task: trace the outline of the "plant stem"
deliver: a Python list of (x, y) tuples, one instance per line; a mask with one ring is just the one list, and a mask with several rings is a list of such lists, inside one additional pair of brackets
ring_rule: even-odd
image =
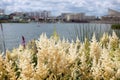
[(3, 45), (3, 55), (6, 55), (6, 49), (4, 36), (3, 28), (2, 23), (0, 23), (2, 35)]

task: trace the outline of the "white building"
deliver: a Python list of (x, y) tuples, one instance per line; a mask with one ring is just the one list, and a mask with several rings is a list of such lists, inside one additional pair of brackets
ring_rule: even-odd
[(41, 13), (41, 17), (46, 18), (50, 17), (51, 16), (51, 12), (49, 11), (42, 11)]
[(4, 9), (0, 9), (0, 15), (3, 15), (4, 13)]
[(34, 11), (36, 12), (31, 12), (25, 13), (29, 16), (35, 18), (47, 18), (51, 16), (51, 12), (49, 11)]
[(86, 16), (85, 13), (62, 13), (61, 17), (62, 17), (63, 20), (68, 21), (84, 21), (95, 20), (97, 18), (94, 16)]
[(62, 15), (61, 15), (64, 20), (69, 21), (73, 20), (76, 21), (80, 21), (84, 19), (85, 15), (85, 13), (62, 13)]

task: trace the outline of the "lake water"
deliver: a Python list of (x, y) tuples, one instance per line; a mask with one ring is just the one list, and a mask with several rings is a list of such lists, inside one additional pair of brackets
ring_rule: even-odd
[[(97, 39), (105, 32), (107, 32), (111, 34), (113, 30), (111, 29), (111, 25), (109, 24), (99, 24), (83, 23), (53, 23), (55, 24), (51, 23), (39, 23), (41, 24), (35, 23), (27, 23), (23, 24), (19, 23), (5, 23), (7, 24), (3, 24), (3, 33), (4, 31), (5, 42), (6, 48), (10, 50), (14, 48), (14, 47), (18, 47), (19, 44), (21, 44), (21, 36), (23, 35), (25, 38), (26, 42), (27, 42), (33, 39), (38, 39), (40, 35), (40, 34), (45, 33), (49, 37), (51, 36), (53, 32), (55, 27), (56, 27), (56, 30), (61, 38), (65, 37), (67, 39), (71, 40), (72, 38), (74, 41), (77, 35), (82, 42), (86, 36), (87, 38), (91, 39), (91, 38), (94, 32), (96, 35)], [(0, 46), (2, 51), (2, 41), (1, 32), (0, 30), (0, 34), (1, 42), (0, 40), (1, 45)], [(119, 30), (115, 30), (115, 31), (118, 35), (118, 37), (120, 32)]]

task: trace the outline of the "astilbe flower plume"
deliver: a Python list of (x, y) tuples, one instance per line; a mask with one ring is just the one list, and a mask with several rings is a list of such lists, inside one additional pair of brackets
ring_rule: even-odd
[(11, 50), (13, 51), (6, 51), (6, 56), (0, 55), (0, 80), (119, 80), (120, 78), (120, 46), (119, 39), (113, 31), (112, 37), (107, 35), (108, 34), (104, 34), (100, 41), (96, 39), (94, 34), (93, 37), (91, 41), (86, 38), (84, 42), (80, 42), (78, 38), (74, 41), (69, 42), (69, 41), (64, 39), (64, 37), (61, 41), (59, 37), (56, 41), (54, 38), (47, 38), (46, 34), (42, 34), (38, 40), (34, 40), (28, 43), (25, 49), (21, 44), (18, 48)]

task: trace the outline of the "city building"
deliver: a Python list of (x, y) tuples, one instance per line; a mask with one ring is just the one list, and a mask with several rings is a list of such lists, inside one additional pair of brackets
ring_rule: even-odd
[(84, 20), (88, 21), (92, 21), (96, 19), (96, 16), (86, 16), (85, 15)]
[(0, 9), (0, 22), (7, 22), (7, 21), (9, 18), (9, 16), (5, 14), (5, 10), (4, 9)]
[(42, 11), (41, 13), (41, 17), (46, 18), (50, 17), (51, 16), (51, 12), (49, 11)]
[(108, 10), (108, 14), (104, 16), (102, 16), (102, 20), (105, 21), (120, 21), (120, 12), (115, 10), (109, 9)]
[(4, 9), (0, 9), (0, 15), (4, 15), (4, 11), (5, 13)]
[[(94, 16), (88, 16), (84, 14), (86, 13), (62, 13), (61, 15), (57, 16), (53, 16), (51, 15), (51, 11), (45, 11), (47, 10), (39, 11), (25, 12), (14, 12), (8, 15), (6, 15), (4, 14), (4, 10), (2, 9), (0, 9), (0, 19), (2, 20), (6, 20), (7, 18), (8, 21), (17, 22), (27, 22), (25, 21), (30, 22), (30, 21), (45, 22), (89, 22), (94, 20), (97, 18)], [(114, 13), (115, 12), (111, 12), (110, 15), (113, 15)], [(117, 14), (118, 16), (118, 13)]]
[(63, 20), (64, 21), (72, 21), (70, 22), (78, 21), (82, 21), (84, 19), (85, 15), (85, 13), (63, 13), (62, 12), (61, 17)]
[(114, 16), (119, 17), (120, 16), (120, 12), (115, 10), (109, 9), (108, 10), (108, 15), (110, 16)]
[(95, 20), (97, 18), (94, 16), (86, 16), (85, 13), (62, 13), (61, 16), (62, 20), (68, 22), (87, 22), (91, 20)]
[(28, 12), (25, 14), (28, 15), (31, 19), (35, 19), (33, 20), (38, 21), (40, 19), (46, 19), (50, 17), (51, 16), (51, 12), (49, 11), (47, 11), (43, 10), (45, 11), (40, 11)]
[(11, 17), (9, 18), (13, 20), (11, 21), (22, 21), (23, 20), (24, 14), (23, 12), (15, 12), (13, 14), (12, 12), (9, 16)]

